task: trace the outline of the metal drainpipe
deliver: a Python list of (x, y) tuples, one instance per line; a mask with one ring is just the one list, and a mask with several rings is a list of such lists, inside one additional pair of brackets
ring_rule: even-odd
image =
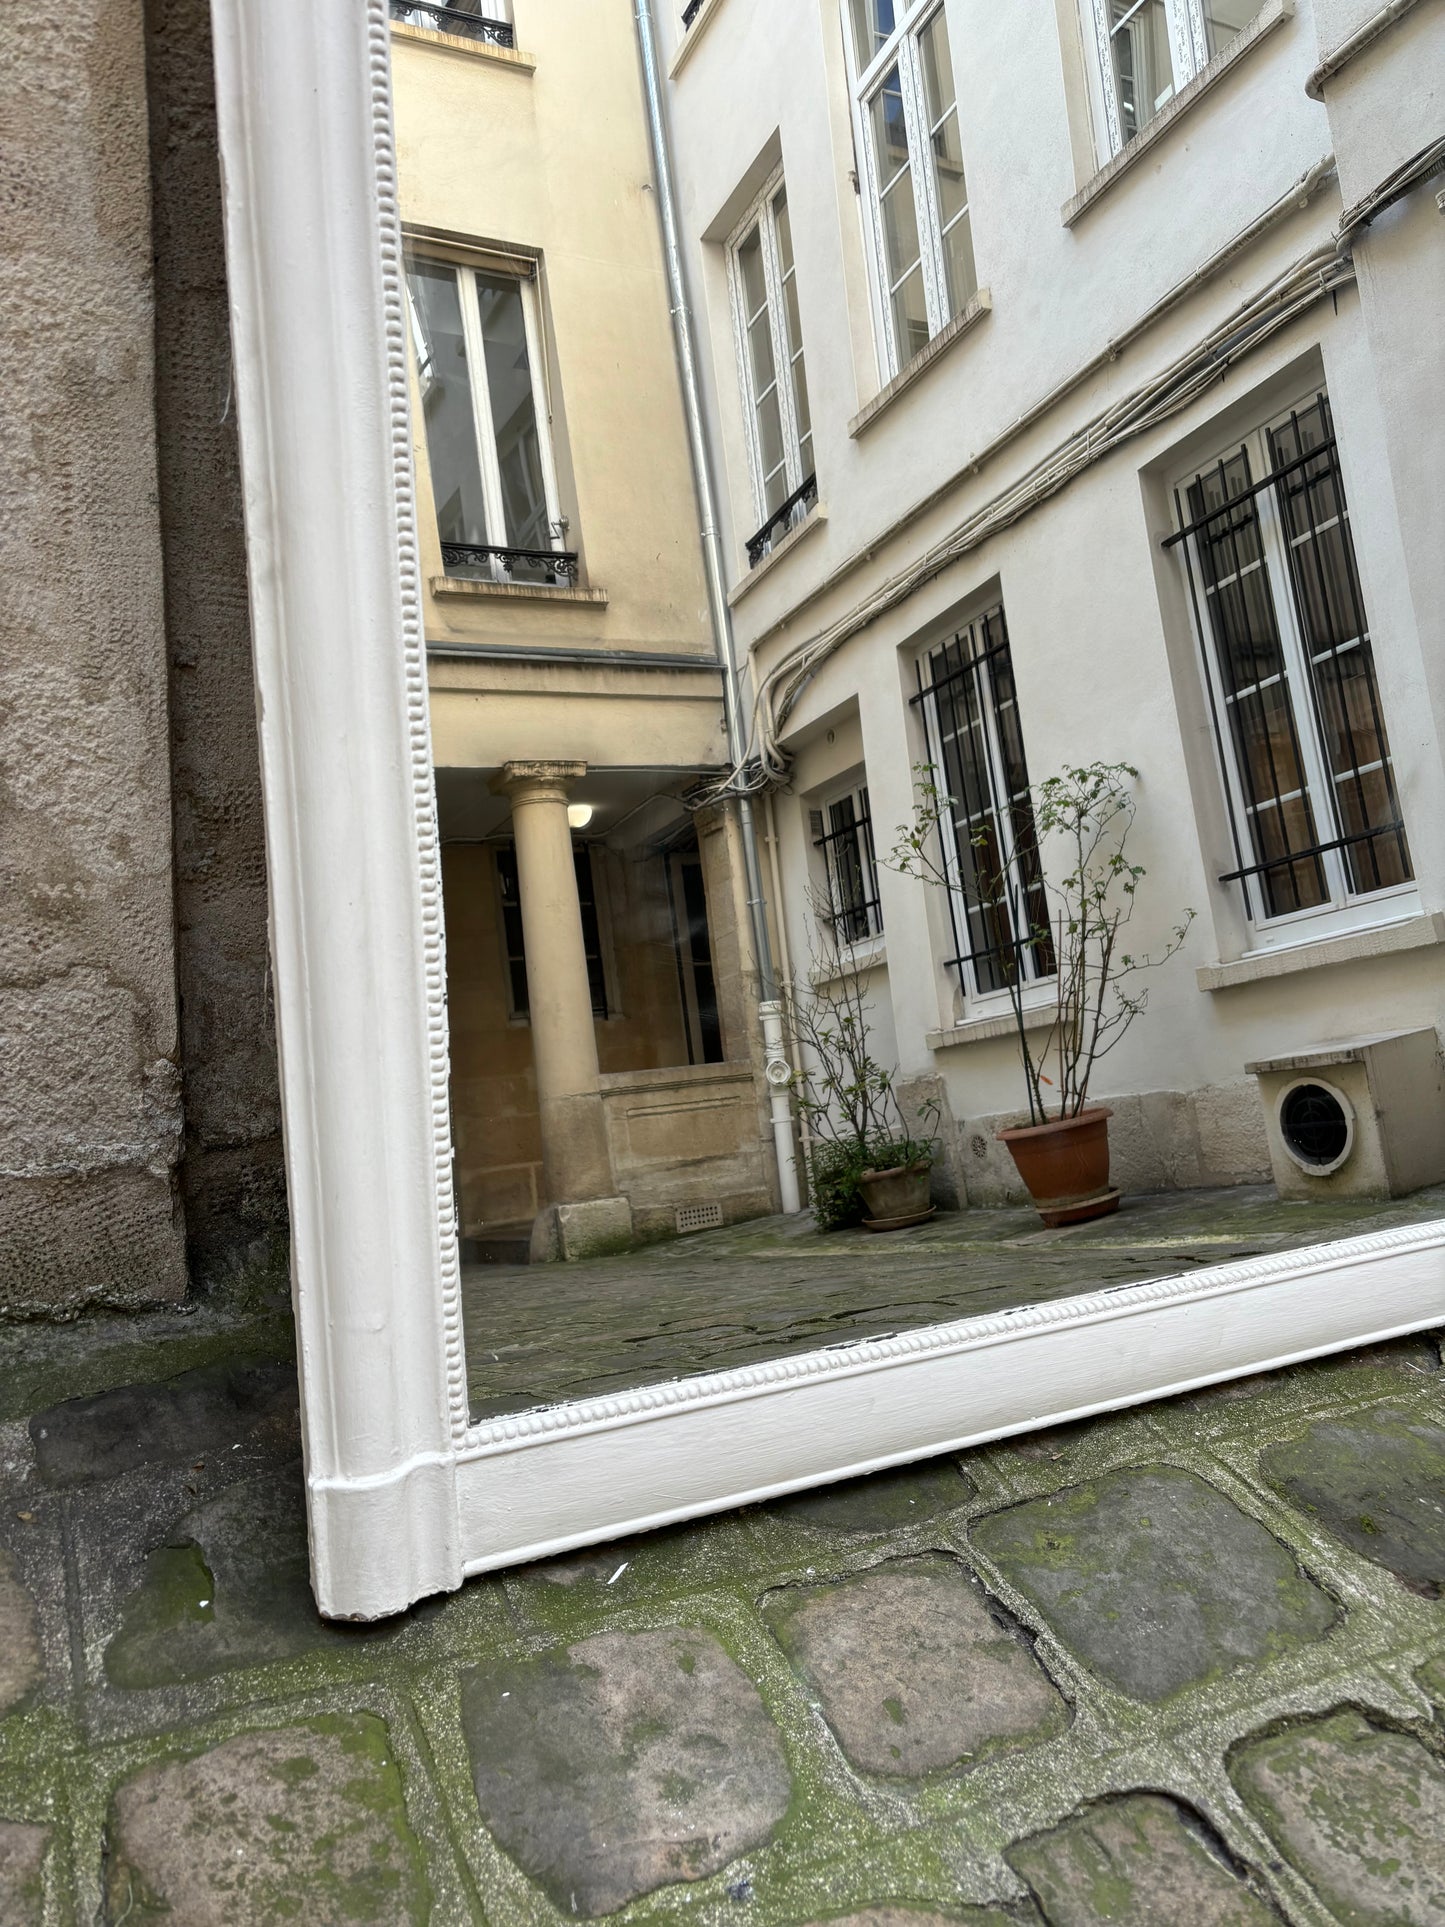
[[(709, 443), (701, 405), (693, 330), (677, 220), (671, 160), (658, 66), (655, 26), (650, 0), (635, 0), (635, 14), (675, 344), (701, 521), (700, 533), (714, 646), (722, 668), (729, 754), (734, 770), (743, 764), (748, 740), (724, 572)], [(774, 967), (751, 798), (743, 794), (737, 798), (748, 901), (761, 993), (759, 1009), (782, 1210), (793, 1214), (801, 1208), (788, 1087), (791, 1072), (784, 1046), (783, 1011)]]

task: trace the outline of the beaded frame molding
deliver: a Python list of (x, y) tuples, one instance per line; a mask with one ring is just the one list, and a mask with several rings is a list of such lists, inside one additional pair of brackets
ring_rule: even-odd
[(1445, 1222), (1422, 1225), (602, 1397), (470, 1424), (452, 1199), (443, 933), (416, 541), (386, 0), (213, 0), (219, 131), (261, 749), (313, 1585), (323, 1614), (374, 1620), (484, 1570), (1445, 1322)]

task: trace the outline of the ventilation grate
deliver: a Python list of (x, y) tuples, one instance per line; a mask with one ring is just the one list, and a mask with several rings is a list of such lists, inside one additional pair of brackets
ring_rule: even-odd
[(688, 1233), (721, 1226), (723, 1220), (721, 1204), (713, 1202), (681, 1205), (676, 1207), (676, 1229), (678, 1233)]

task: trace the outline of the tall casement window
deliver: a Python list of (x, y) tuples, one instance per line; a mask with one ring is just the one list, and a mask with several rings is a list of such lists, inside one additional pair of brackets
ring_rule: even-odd
[(880, 935), (883, 929), (868, 791), (861, 786), (808, 813), (811, 838), (820, 861), (823, 884), (821, 911), (835, 945), (842, 949)]
[(785, 186), (778, 172), (732, 237), (729, 250), (735, 329), (747, 424), (758, 531), (746, 542), (750, 566), (756, 566), (787, 530), (801, 520), (817, 497), (812, 434), (789, 211)]
[(943, 5), (901, 4), (899, 0), (847, 0), (860, 158), (888, 369), (895, 373), (967, 304), (977, 290), (969, 207), (947, 24)]
[[(496, 847), (496, 865), (511, 1016), (528, 1018), (530, 1009), (522, 910), (515, 846), (510, 843)], [(610, 1009), (591, 852), (585, 844), (575, 844), (573, 852), (593, 1016), (606, 1019)]]
[(567, 526), (560, 511), (549, 435), (535, 281), (484, 268), (412, 256), (407, 267), (411, 324), (431, 480), (444, 567), (449, 576), (523, 583), (570, 583), (576, 580), (577, 555), (564, 547)]
[(984, 995), (1054, 974), (1055, 963), (1003, 605), (998, 603), (919, 661), (916, 703), (922, 710), (935, 782), (950, 800), (940, 826), (956, 950), (951, 960), (965, 994)]
[(1341, 910), (1410, 885), (1413, 874), (1394, 778), (1328, 398), (1320, 392), (1225, 450), (1216, 461), (1184, 478), (1175, 496), (1179, 532), (1170, 541), (1183, 551), (1233, 825), (1235, 864), (1222, 880), (1239, 883), (1248, 915), (1256, 925)]
[(1229, 45), (1259, 12), (1263, 0), (1084, 0), (1092, 9), (1110, 151), (1115, 153), (1138, 134), (1185, 84)]

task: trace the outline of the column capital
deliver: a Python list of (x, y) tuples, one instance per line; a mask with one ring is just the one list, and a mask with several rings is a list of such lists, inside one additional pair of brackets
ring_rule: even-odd
[(514, 803), (544, 800), (566, 802), (569, 786), (585, 775), (588, 765), (582, 761), (523, 760), (506, 762), (488, 784), (494, 794), (509, 796)]

